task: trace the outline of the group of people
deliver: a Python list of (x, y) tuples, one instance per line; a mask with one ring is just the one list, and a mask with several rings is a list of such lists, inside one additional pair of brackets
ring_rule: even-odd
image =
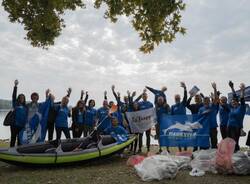
[[(35, 92), (31, 94), (31, 102), (26, 104), (25, 95), (20, 93), (17, 97), (17, 91), (18, 81), (15, 79), (12, 100), (15, 120), (11, 125), (11, 136), (10, 147), (15, 146), (16, 138), (19, 146), (21, 143), (19, 133), (25, 129), (29, 131), (30, 121), (35, 113), (45, 112), (44, 105), (50, 103), (47, 114), (45, 125), (48, 136), (48, 141), (53, 139), (54, 128), (56, 131), (56, 139), (60, 141), (62, 131), (67, 139), (71, 138), (70, 130), (71, 128), (73, 138), (79, 138), (83, 135), (85, 137), (89, 135), (96, 129), (101, 134), (111, 134), (113, 133), (127, 135), (131, 132), (128, 120), (126, 116), (126, 112), (133, 112), (148, 109), (154, 107), (156, 111), (157, 120), (156, 129), (156, 139), (160, 137), (160, 119), (163, 114), (172, 115), (186, 115), (186, 109), (190, 110), (192, 114), (199, 114), (197, 115), (207, 114), (209, 118), (210, 138), (211, 148), (217, 148), (217, 129), (218, 125), (216, 116), (219, 113), (220, 124), (219, 125), (221, 133), (223, 139), (229, 137), (235, 140), (236, 144), (235, 151), (239, 150), (239, 139), (241, 130), (243, 127), (243, 121), (246, 109), (244, 97), (245, 87), (243, 83), (240, 86), (241, 93), (238, 97), (235, 91), (233, 82), (229, 81), (229, 85), (233, 94), (233, 98), (229, 104), (227, 97), (221, 95), (217, 88), (216, 84), (212, 83), (213, 92), (208, 98), (202, 94), (197, 94), (190, 93), (190, 97), (188, 98), (187, 88), (184, 82), (181, 82), (180, 85), (183, 89), (183, 97), (177, 93), (174, 97), (175, 103), (170, 106), (167, 102), (166, 94), (167, 88), (163, 87), (159, 90), (146, 86), (142, 93), (136, 98), (136, 92), (131, 93), (127, 90), (127, 95), (122, 99), (120, 93), (115, 91), (114, 84), (111, 89), (116, 101), (108, 101), (106, 90), (104, 93), (104, 98), (102, 107), (96, 108), (94, 99), (88, 100), (89, 96), (88, 92), (81, 91), (80, 99), (72, 110), (68, 106), (71, 91), (70, 87), (60, 102), (54, 102), (55, 97), (51, 94), (50, 90), (46, 90), (46, 101), (42, 103), (38, 103), (39, 95)], [(142, 143), (143, 133), (138, 133), (138, 139), (131, 145), (130, 150), (134, 153), (142, 152)], [(146, 145), (147, 151), (150, 151), (151, 128), (145, 132), (146, 136)], [(154, 94), (154, 103), (148, 102), (148, 91)], [(72, 118), (72, 125), (69, 127), (68, 117)], [(111, 112), (114, 105), (118, 108)], [(193, 97), (195, 102), (191, 104)], [(193, 150), (199, 149), (194, 146)], [(159, 151), (162, 151), (160, 146)], [(183, 149), (179, 148), (180, 152)], [(208, 148), (199, 148), (206, 149)]]

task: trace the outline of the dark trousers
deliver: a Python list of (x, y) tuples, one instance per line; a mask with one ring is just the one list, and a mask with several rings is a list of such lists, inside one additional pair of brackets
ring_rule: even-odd
[(220, 126), (220, 130), (222, 138), (223, 139), (225, 139), (227, 136), (227, 126)]
[[(150, 141), (151, 129), (150, 129), (146, 131), (146, 145), (149, 152), (150, 146)], [(142, 147), (142, 143), (143, 141), (142, 142), (143, 134), (144, 133), (140, 133), (139, 136), (139, 149), (140, 151)]]
[(61, 139), (61, 133), (63, 132), (66, 138), (69, 139), (70, 139), (70, 133), (68, 127), (56, 127), (56, 139), (59, 140)]
[(217, 136), (217, 128), (211, 128), (210, 131), (210, 136), (211, 148), (217, 148), (218, 141)]
[(74, 126), (72, 126), (73, 139), (74, 138), (80, 138), (82, 134), (84, 129), (84, 125), (82, 124), (74, 124)]
[(11, 136), (10, 147), (14, 147), (16, 142), (16, 137), (18, 139), (17, 142), (18, 146), (21, 145), (20, 142), (19, 138), (19, 134), (22, 129), (23, 128), (11, 125), (10, 128), (11, 132)]
[(226, 133), (228, 133), (228, 137), (229, 137), (235, 140), (236, 143), (235, 148), (235, 152), (236, 152), (240, 149), (239, 144), (240, 130), (240, 128), (238, 127), (229, 126), (228, 128), (228, 132)]
[(53, 140), (54, 129), (55, 123), (54, 122), (50, 122), (48, 121), (47, 127), (48, 135), (48, 139), (49, 141)]

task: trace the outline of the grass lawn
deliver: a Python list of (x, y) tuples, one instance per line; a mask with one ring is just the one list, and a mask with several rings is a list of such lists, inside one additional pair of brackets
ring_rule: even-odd
[[(87, 163), (80, 165), (63, 167), (41, 168), (27, 168), (14, 166), (10, 165), (0, 162), (0, 184), (6, 184), (4, 183), (15, 184), (34, 184), (38, 183), (45, 184), (76, 184), (80, 183), (87, 184), (111, 184), (115, 183), (120, 184), (131, 184), (146, 183), (148, 182), (142, 182), (138, 176), (133, 168), (126, 166), (127, 158), (121, 158), (118, 156), (114, 156), (103, 160), (98, 160)], [(161, 181), (157, 181), (149, 182), (148, 183), (153, 183), (161, 184), (165, 183), (172, 184), (250, 184), (250, 176), (228, 176), (211, 174), (207, 173), (205, 176), (199, 177), (193, 177), (189, 176), (189, 171), (180, 171), (177, 175), (175, 179), (171, 180), (165, 179)], [(7, 146), (6, 143), (0, 143), (0, 146)]]

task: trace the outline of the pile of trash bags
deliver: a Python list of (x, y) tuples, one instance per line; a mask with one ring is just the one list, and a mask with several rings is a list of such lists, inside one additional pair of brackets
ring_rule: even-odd
[[(176, 177), (177, 173), (180, 169), (184, 169), (190, 166), (191, 157), (169, 155), (167, 152), (164, 152), (160, 155), (152, 155), (145, 158), (139, 163), (135, 164), (134, 167), (137, 173), (143, 181), (161, 180), (164, 178), (172, 179)], [(133, 165), (130, 163), (136, 163), (139, 159), (140, 161), (140, 157), (136, 156), (131, 156), (133, 157), (128, 159), (127, 165)]]
[(233, 139), (227, 138), (218, 143), (218, 149), (201, 150), (199, 151), (193, 152), (192, 156), (188, 153), (183, 154), (171, 155), (166, 151), (161, 153), (161, 155), (150, 155), (147, 157), (136, 155), (129, 158), (126, 164), (134, 167), (138, 175), (143, 181), (162, 180), (163, 178), (174, 179), (176, 176), (179, 170), (185, 169), (187, 170), (191, 170), (190, 175), (193, 176), (203, 176), (206, 172), (210, 172), (216, 174), (227, 174), (246, 175), (250, 174), (250, 152), (245, 152), (239, 151), (235, 154), (234, 151), (235, 143)]

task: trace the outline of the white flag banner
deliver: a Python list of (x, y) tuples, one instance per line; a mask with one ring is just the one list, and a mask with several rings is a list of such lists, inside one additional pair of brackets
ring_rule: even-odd
[(154, 108), (152, 108), (148, 109), (139, 111), (131, 112), (126, 112), (126, 115), (129, 122), (130, 128), (132, 133), (142, 133), (149, 129), (156, 124), (156, 113)]

